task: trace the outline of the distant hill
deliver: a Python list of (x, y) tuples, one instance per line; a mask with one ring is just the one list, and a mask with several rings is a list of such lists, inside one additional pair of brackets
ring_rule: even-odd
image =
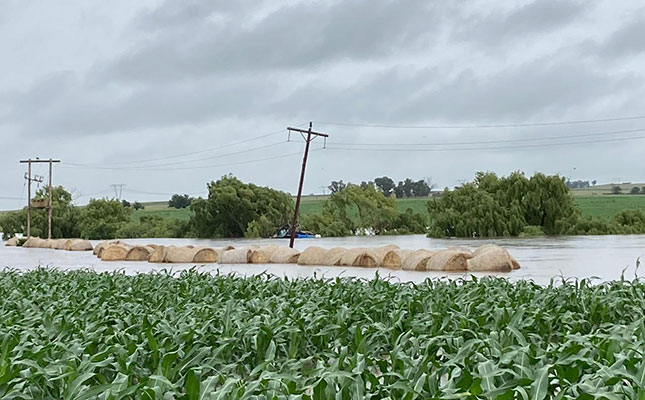
[(612, 188), (617, 185), (621, 187), (622, 194), (629, 194), (633, 187), (637, 187), (641, 188), (641, 190), (645, 187), (645, 183), (621, 183), (619, 184), (607, 184), (597, 185), (586, 188), (572, 189), (571, 191), (574, 195), (579, 196), (605, 195), (612, 194)]

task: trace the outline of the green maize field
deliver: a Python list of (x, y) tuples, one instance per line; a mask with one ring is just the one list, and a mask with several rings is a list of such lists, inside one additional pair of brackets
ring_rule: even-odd
[(166, 273), (127, 276), (122, 273), (68, 272), (39, 268), (27, 273), (5, 270), (0, 275), (0, 399), (467, 399), (645, 399), (645, 280), (622, 280), (592, 286), (588, 281), (564, 282), (543, 287), (528, 281), (513, 283), (499, 277), (468, 281), (429, 280), (417, 285), (384, 280), (316, 279), (288, 280), (265, 276), (243, 277), (203, 274), (193, 270), (173, 276)]

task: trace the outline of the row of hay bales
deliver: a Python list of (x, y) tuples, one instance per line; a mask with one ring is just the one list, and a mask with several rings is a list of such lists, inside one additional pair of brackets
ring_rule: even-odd
[(317, 247), (309, 247), (301, 255), (298, 261), (299, 265), (319, 265), (369, 267), (380, 267), (416, 271), (491, 271), (506, 272), (521, 268), (519, 264), (510, 254), (507, 250), (495, 245), (485, 245), (473, 250), (461, 247), (456, 247), (440, 250), (411, 250), (401, 249), (394, 245), (375, 248), (361, 248), (347, 249), (340, 247), (328, 249)]
[[(40, 248), (73, 251), (89, 251), (93, 249), (92, 245), (89, 241), (82, 239), (42, 239), (38, 237), (29, 237), (22, 245), (22, 247), (29, 248)], [(18, 246), (18, 238), (12, 238), (7, 241), (6, 246)]]
[(93, 253), (104, 261), (147, 261), (155, 263), (210, 263), (231, 264), (297, 264), (305, 266), (344, 266), (398, 269), (417, 271), (493, 271), (506, 272), (520, 268), (519, 264), (507, 250), (495, 245), (485, 245), (473, 250), (461, 247), (456, 247), (434, 251), (422, 249), (418, 250), (406, 250), (394, 245), (371, 248), (350, 248), (336, 247), (329, 249), (313, 246), (306, 249), (302, 252), (283, 246), (255, 246), (236, 248), (229, 246), (221, 248), (194, 246), (186, 246), (130, 245), (119, 240), (99, 243)]

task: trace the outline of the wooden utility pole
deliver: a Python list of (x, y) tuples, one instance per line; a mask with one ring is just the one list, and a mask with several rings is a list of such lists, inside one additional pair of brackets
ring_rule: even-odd
[(312, 122), (309, 122), (309, 130), (305, 130), (297, 128), (287, 127), (287, 130), (300, 133), (303, 137), (306, 143), (304, 152), (301, 172), (297, 196), (294, 213), (293, 223), (291, 228), (290, 247), (293, 248), (296, 235), (296, 231), (298, 224), (298, 217), (305, 174), (307, 160), (311, 141), (320, 136), (326, 139), (330, 135), (312, 131)]
[(28, 172), (25, 178), (28, 182), (28, 194), (27, 217), (27, 237), (31, 237), (31, 182), (33, 181), (41, 183), (44, 177), (40, 176), (31, 177), (31, 163), (48, 163), (49, 165), (48, 199), (47, 205), (48, 213), (48, 238), (51, 239), (52, 215), (52, 185), (53, 163), (59, 163), (61, 160), (47, 159), (42, 159), (34, 159), (20, 160), (20, 163), (28, 163)]

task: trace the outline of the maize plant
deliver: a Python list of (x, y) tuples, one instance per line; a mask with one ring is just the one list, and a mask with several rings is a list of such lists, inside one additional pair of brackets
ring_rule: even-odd
[(528, 281), (511, 282), (501, 278), (450, 280), (428, 280), (418, 285), (381, 279), (284, 279), (263, 275), (244, 277), (206, 274), (191, 270), (180, 274), (162, 273), (128, 276), (121, 272), (105, 273), (38, 269), (28, 272), (0, 271), (0, 399), (455, 399), (645, 399), (645, 280), (622, 280), (593, 285), (587, 280), (553, 282), (545, 287)]

